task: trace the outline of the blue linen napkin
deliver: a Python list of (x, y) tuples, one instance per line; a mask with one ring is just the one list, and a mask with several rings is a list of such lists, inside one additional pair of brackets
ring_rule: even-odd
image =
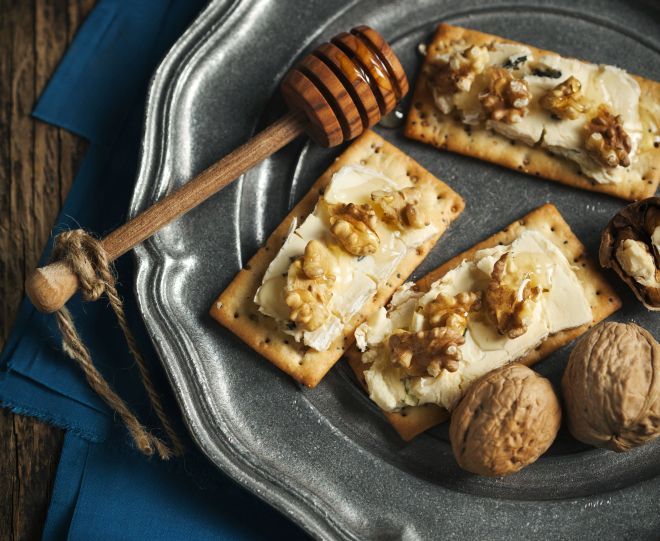
[[(165, 463), (136, 453), (124, 428), (115, 423), (107, 406), (91, 391), (76, 365), (60, 352), (59, 335), (53, 317), (38, 313), (25, 300), (0, 359), (0, 405), (20, 414), (33, 416), (67, 430), (43, 539), (249, 539), (281, 537), (292, 539), (307, 538), (301, 530), (218, 471), (195, 447), (182, 426), (170, 390), (137, 311), (132, 292), (132, 259), (126, 256), (118, 261), (117, 269), (129, 323), (152, 370), (157, 385), (187, 447), (186, 457)], [(101, 0), (81, 28), (34, 110), (35, 117), (83, 136), (91, 143), (53, 232), (82, 226), (101, 235), (123, 223), (136, 174), (147, 81), (163, 55), (203, 6), (204, 0)], [(101, 372), (148, 426), (157, 426), (118, 327), (106, 302), (84, 303), (75, 297), (69, 305), (81, 334)]]

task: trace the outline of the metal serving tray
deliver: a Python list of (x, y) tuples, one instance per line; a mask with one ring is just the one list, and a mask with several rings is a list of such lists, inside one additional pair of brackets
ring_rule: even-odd
[[(547, 455), (520, 473), (499, 480), (474, 476), (458, 469), (451, 455), (446, 427), (439, 427), (405, 445), (359, 388), (346, 365), (341, 361), (315, 390), (302, 389), (207, 316), (210, 304), (340, 150), (323, 150), (301, 139), (136, 249), (138, 271), (136, 289), (141, 312), (176, 393), (187, 424), (196, 442), (216, 465), (317, 537), (347, 539), (513, 538), (579, 538), (587, 539), (656, 538), (660, 532), (660, 441), (623, 455), (582, 446), (563, 433)], [(502, 2), (409, 0), (400, 2), (304, 0), (213, 1), (166, 56), (151, 83), (140, 171), (130, 212), (132, 216), (216, 160), (284, 111), (276, 88), (283, 75), (304, 52), (340, 31), (365, 23), (377, 28), (391, 42), (413, 82), (421, 61), (416, 45), (429, 39), (437, 22), (444, 21), (501, 35), (591, 61), (615, 64), (652, 79), (660, 79), (660, 13), (658, 4), (596, 0), (539, 2), (508, 0)], [(468, 208), (414, 275), (419, 276), (546, 201), (554, 202), (593, 256), (605, 223), (625, 203), (609, 197), (580, 191), (425, 146), (402, 137), (401, 130), (376, 129), (463, 195)], [(625, 302), (615, 319), (638, 322), (660, 337), (658, 318), (647, 313), (615, 276), (609, 275)], [(569, 350), (564, 347), (536, 367), (557, 383)]]

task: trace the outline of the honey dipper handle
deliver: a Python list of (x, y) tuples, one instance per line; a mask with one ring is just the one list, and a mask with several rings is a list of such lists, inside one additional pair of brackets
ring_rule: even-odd
[[(302, 116), (296, 113), (288, 113), (244, 144), (208, 168), (174, 192), (165, 197), (111, 233), (101, 241), (111, 261), (116, 259), (175, 219), (192, 209), (229, 184), (242, 174), (264, 159), (283, 147), (304, 132), (305, 126)], [(36, 269), (26, 280), (26, 293), (37, 309), (43, 312), (53, 312), (59, 310), (78, 289), (78, 280), (65, 263), (56, 261), (44, 267)]]

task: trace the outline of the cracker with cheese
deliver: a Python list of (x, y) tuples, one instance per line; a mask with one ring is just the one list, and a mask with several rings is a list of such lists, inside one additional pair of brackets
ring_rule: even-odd
[(660, 83), (630, 74), (616, 67), (585, 62), (492, 35), (441, 23), (427, 49), (425, 61), (418, 77), (405, 129), (406, 136), (435, 146), (576, 187), (632, 200), (654, 196), (660, 180)]
[(403, 439), (409, 440), (429, 428), (445, 421), (471, 383), (486, 373), (513, 361), (532, 365), (581, 334), (620, 308), (621, 301), (587, 256), (584, 247), (553, 205), (547, 203), (491, 237), (452, 259), (414, 284), (406, 283), (395, 292), (389, 305), (373, 313), (356, 331), (356, 346), (347, 353), (349, 363), (372, 399), (382, 410)]
[(463, 211), (464, 203), (460, 196), (405, 154), (370, 130), (353, 142), (317, 181), (213, 304), (210, 313), (218, 321), (279, 368), (306, 386), (314, 387), (352, 343), (355, 328), (385, 304), (397, 287), (401, 285), (424, 258), (450, 224)]

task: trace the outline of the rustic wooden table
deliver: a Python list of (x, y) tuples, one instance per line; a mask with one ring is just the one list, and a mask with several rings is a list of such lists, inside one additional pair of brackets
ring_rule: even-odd
[[(63, 130), (36, 121), (29, 116), (35, 102), (95, 0), (0, 0), (0, 349), (6, 340), (23, 294), (23, 285), (26, 274), (33, 268), (49, 235), (52, 224), (68, 191), (85, 148), (83, 140)], [(63, 438), (63, 431), (29, 418), (16, 415), (0, 408), (0, 541), (38, 539), (42, 531)]]

